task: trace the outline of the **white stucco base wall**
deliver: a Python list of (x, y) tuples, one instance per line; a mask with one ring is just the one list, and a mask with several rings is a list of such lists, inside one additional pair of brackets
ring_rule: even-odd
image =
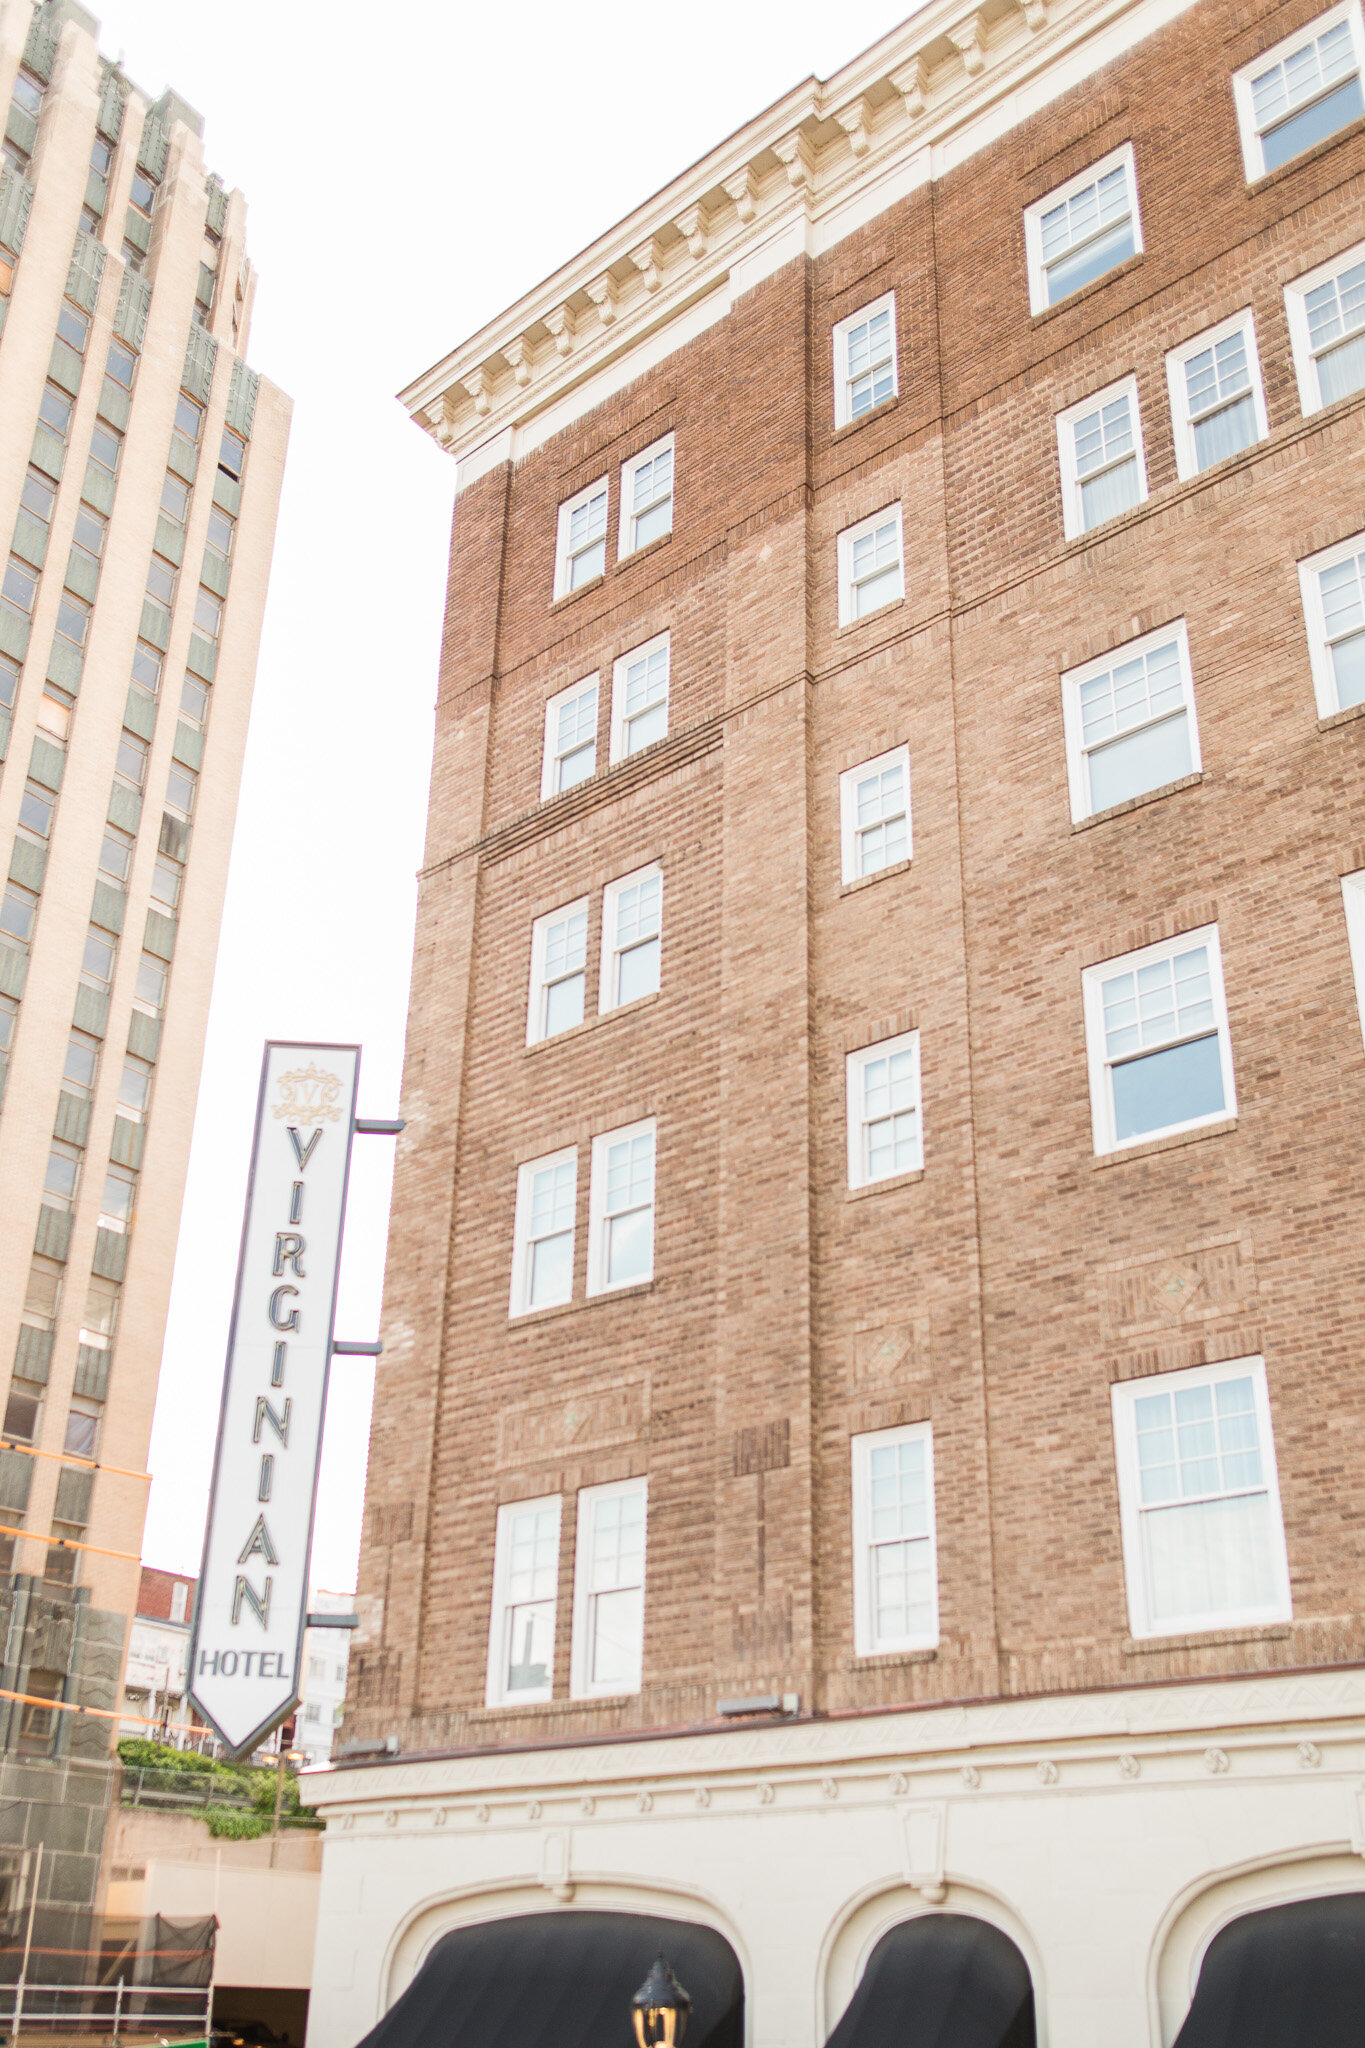
[(1305, 1896), (1365, 1889), (1365, 1671), (1351, 1669), (788, 1724), (547, 1750), (406, 1761), (313, 1774), (304, 1792), (328, 1817), (307, 2048), (352, 2048), (409, 1983), (434, 1942), (452, 1928), (516, 1913), (601, 1908), (692, 1918), (728, 1938), (744, 1970), (750, 2048), (820, 2048), (847, 2003), (875, 1941), (902, 1918), (945, 1910), (978, 1914), (1011, 1935), (1033, 1971), (1041, 2048), (1168, 2048), (1180, 2028), (1208, 1941), (1240, 1912)]

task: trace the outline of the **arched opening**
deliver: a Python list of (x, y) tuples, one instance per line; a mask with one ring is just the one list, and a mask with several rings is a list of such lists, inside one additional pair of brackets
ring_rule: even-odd
[(1174, 2048), (1338, 2048), (1359, 2048), (1365, 2004), (1365, 1892), (1300, 1900), (1248, 1913), (1228, 1924), (1211, 1942), (1202, 1963), (1193, 2001)]
[(890, 1929), (875, 1946), (851, 2002), (830, 2037), (826, 2048), (1036, 2048), (1033, 1989), (1028, 1966), (1013, 1940), (988, 1922), (961, 1913), (926, 1914)]
[(405, 1991), (364, 2040), (361, 2048), (635, 2048), (629, 2001), (661, 1953), (693, 2001), (686, 2048), (743, 2048), (743, 1972), (729, 1943), (715, 1930), (687, 1921), (608, 1911), (560, 1911), (518, 1915), (455, 1929), (438, 1940)]

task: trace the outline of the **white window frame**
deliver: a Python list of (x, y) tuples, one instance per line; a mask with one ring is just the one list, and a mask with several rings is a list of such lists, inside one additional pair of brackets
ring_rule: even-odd
[(1365, 869), (1341, 876), (1343, 901), (1359, 1024), (1365, 1041)]
[[(932, 1425), (927, 1422), (853, 1436), (851, 1440), (854, 1625), (854, 1654), (860, 1657), (913, 1652), (936, 1647), (940, 1639), (936, 1521)], [(873, 1594), (871, 1503), (871, 1454), (874, 1448), (921, 1440), (925, 1445), (927, 1537), (932, 1593), (931, 1625), (920, 1633), (893, 1638), (879, 1638), (876, 1633)]]
[(605, 474), (560, 504), (558, 509), (554, 579), (554, 601), (569, 595), (574, 588), (583, 589), (598, 577), (591, 577), (576, 586), (570, 583), (571, 569), (570, 544), (571, 524), (574, 513), (602, 493), (606, 495), (603, 532), (600, 537), (603, 548), (603, 569), (599, 574), (605, 574), (610, 518), (610, 476)]
[(579, 971), (583, 978), (584, 995), (583, 1016), (587, 1017), (587, 957), (589, 898), (583, 897), (540, 916), (533, 922), (527, 1022), (527, 1045), (534, 1044), (560, 1033), (551, 1033), (547, 1026), (548, 997), (551, 984), (547, 980), (547, 952), (549, 936), (554, 926), (580, 913), (585, 919), (583, 967)]
[[(1357, 65), (1357, 76), (1361, 75), (1365, 49), (1365, 34), (1359, 0), (1344, 0), (1267, 49), (1232, 75), (1232, 88), (1247, 182), (1254, 182), (1267, 175), (1261, 132), (1257, 127), (1252, 90), (1253, 80), (1318, 38), (1341, 21), (1348, 21)], [(1280, 169), (1298, 159), (1291, 156)], [(1303, 103), (1303, 109), (1314, 103), (1311, 98)], [(1316, 146), (1308, 143), (1303, 152)]]
[[(486, 1682), (486, 1706), (491, 1707), (543, 1704), (553, 1698), (554, 1652), (558, 1615), (558, 1563), (562, 1538), (562, 1498), (556, 1494), (500, 1505), (497, 1512)], [(507, 1655), (506, 1631), (510, 1604), (508, 1582), (510, 1576), (512, 1527), (516, 1515), (553, 1511), (555, 1518), (556, 1585), (551, 1624), (549, 1682), (543, 1687), (509, 1690), (506, 1683)]]
[[(840, 627), (866, 622), (905, 597), (905, 566), (902, 503), (895, 501), (839, 533), (837, 537), (838, 614)], [(856, 613), (853, 574), (855, 545), (865, 534), (882, 526), (893, 517), (896, 529), (900, 586), (896, 594), (862, 615)]]
[[(1203, 771), (1186, 625), (1182, 618), (1158, 630), (1118, 646), (1062, 675), (1061, 680), (1072, 823), (1078, 823), (1106, 807), (1093, 805), (1090, 794), (1088, 751), (1083, 741), (1082, 690), (1094, 677), (1175, 641), (1191, 752), (1191, 774)], [(1147, 725), (1130, 728), (1134, 732), (1145, 730)], [(1163, 721), (1151, 720), (1149, 726)]]
[[(1245, 308), (1166, 353), (1166, 370), (1178, 475), (1183, 481), (1202, 473), (1197, 459), (1194, 422), (1190, 414), (1186, 367), (1190, 359), (1238, 332), (1244, 336), (1256, 428), (1256, 443), (1267, 438), (1269, 431), (1252, 308)], [(1208, 470), (1219, 466), (1216, 462), (1207, 465)]]
[[(925, 1151), (920, 1036), (919, 1031), (911, 1031), (855, 1050), (846, 1055), (846, 1135), (849, 1190), (878, 1185), (923, 1169)], [(864, 1071), (869, 1063), (904, 1052), (913, 1053), (913, 1077), (918, 1157), (913, 1166), (893, 1168), (892, 1173), (873, 1175), (870, 1170), (864, 1138)]]
[[(638, 552), (641, 545), (650, 546), (673, 531), (676, 503), (677, 469), (675, 435), (670, 432), (623, 463), (620, 474), (620, 511), (618, 545), (618, 561)], [(634, 491), (636, 471), (666, 452), (673, 454), (672, 482), (669, 494), (670, 514), (669, 526), (651, 541), (640, 544), (635, 537)]]
[[(1143, 254), (1144, 246), (1139, 195), (1132, 142), (1125, 142), (1024, 209), (1024, 232), (1031, 313), (1036, 314), (1049, 310), (1047, 270), (1043, 257), (1042, 220), (1045, 215), (1091, 184), (1096, 183), (1122, 163), (1126, 166), (1133, 228), (1133, 255)], [(1116, 265), (1089, 282), (1096, 284), (1120, 265)], [(1074, 291), (1054, 303), (1059, 307), (1075, 297)]]
[(633, 1002), (646, 1000), (644, 996), (630, 999), (623, 1005), (618, 993), (618, 923), (620, 898), (624, 891), (656, 876), (659, 882), (659, 919), (658, 934), (660, 966), (659, 987), (662, 983), (663, 895), (663, 871), (661, 863), (655, 861), (613, 881), (604, 889), (599, 984), (599, 1014), (604, 1014)]
[[(591, 689), (597, 693), (594, 723), (594, 762), (589, 774), (579, 780), (588, 781), (597, 771), (597, 748), (600, 743), (601, 672), (595, 672), (585, 676), (550, 698), (546, 703), (541, 792), (542, 801), (547, 801), (563, 792), (558, 785), (559, 762), (565, 757), (557, 752), (557, 731), (559, 710), (567, 703)], [(578, 781), (566, 786), (571, 789), (580, 786)]]
[[(913, 857), (913, 819), (909, 745), (903, 743), (840, 774), (840, 810), (841, 877), (844, 884), (867, 880)], [(860, 831), (857, 812), (859, 782), (875, 774), (879, 775), (898, 765), (904, 777), (906, 852), (894, 862), (886, 863), (863, 874), (860, 865)]]
[[(577, 1147), (572, 1146), (518, 1165), (517, 1173), (509, 1317), (541, 1312), (547, 1308), (561, 1306), (573, 1299), (576, 1248)], [(537, 1173), (570, 1161), (574, 1170), (574, 1221), (570, 1229), (570, 1291), (560, 1302), (532, 1304), (530, 1298), (532, 1274), (531, 1250), (532, 1246), (531, 1230), (534, 1177)]]
[[(1095, 1154), (1101, 1156), (1233, 1119), (1238, 1114), (1218, 927), (1214, 923), (1088, 967), (1081, 975)], [(1211, 997), (1219, 1048), (1224, 1104), (1218, 1110), (1118, 1140), (1104, 1028), (1102, 983), (1122, 972), (1129, 972), (1202, 946), (1208, 949)], [(1163, 1042), (1175, 1045), (1186, 1041), (1178, 1038)], [(1155, 1044), (1146, 1050), (1156, 1052), (1162, 1048)]]
[[(893, 289), (837, 322), (832, 331), (834, 398), (836, 430), (866, 418), (898, 395), (898, 336), (895, 293)], [(855, 416), (852, 409), (852, 378), (849, 361), (849, 337), (854, 329), (872, 320), (888, 308), (890, 313), (891, 352), (890, 356), (891, 390), (887, 396)]]
[(1110, 522), (1101, 520), (1089, 528), (1084, 524), (1082, 485), (1094, 479), (1080, 477), (1077, 464), (1075, 428), (1078, 422), (1109, 405), (1122, 395), (1129, 399), (1138, 476), (1138, 504), (1145, 502), (1149, 496), (1139, 397), (1136, 376), (1129, 374), (1060, 412), (1055, 418), (1062, 489), (1064, 528), (1066, 538), (1071, 539), (1099, 531)]
[[(1120, 1516), (1130, 1633), (1138, 1640), (1291, 1621), (1292, 1603), (1273, 1431), (1264, 1364), (1258, 1355), (1182, 1370), (1119, 1381), (1110, 1388), (1120, 1506)], [(1135, 1423), (1136, 1400), (1158, 1391), (1174, 1393), (1183, 1388), (1245, 1378), (1251, 1379), (1266, 1497), (1272, 1514), (1271, 1540), (1278, 1580), (1277, 1599), (1265, 1607), (1223, 1610), (1152, 1620), (1144, 1564), (1141, 1525), (1142, 1509)], [(1224, 1493), (1213, 1498), (1235, 1498), (1235, 1493)]]
[[(649, 1284), (654, 1278), (656, 1244), (658, 1156), (657, 1119), (649, 1118), (597, 1135), (592, 1139), (589, 1202), (589, 1245), (587, 1275), (587, 1295), (598, 1296)], [(650, 1209), (651, 1250), (649, 1272), (613, 1283), (608, 1280), (607, 1231), (608, 1163), (610, 1147), (648, 1132), (653, 1140), (653, 1152)]]
[[(645, 1611), (648, 1565), (648, 1478), (635, 1477), (578, 1490), (576, 1509), (576, 1540), (571, 1652), (570, 1696), (577, 1699), (627, 1697), (639, 1693), (642, 1684)], [(625, 1686), (591, 1681), (592, 1625), (591, 1603), (594, 1596), (589, 1584), (591, 1534), (596, 1506), (600, 1501), (638, 1495), (644, 1504), (640, 1591), (641, 1620), (639, 1649), (640, 1657), (633, 1684)]]
[[(1348, 270), (1365, 263), (1365, 241), (1348, 248), (1286, 286), (1283, 294), (1302, 414), (1309, 417), (1330, 402), (1322, 395), (1317, 360), (1313, 353), (1306, 299), (1314, 290)], [(1343, 346), (1352, 338), (1365, 339), (1365, 321), (1361, 325), (1342, 337), (1332, 347)]]
[(625, 746), (627, 722), (626, 702), (628, 669), (635, 663), (647, 658), (661, 647), (666, 651), (664, 700), (665, 734), (633, 752), (642, 752), (667, 737), (671, 707), (671, 632), (666, 629), (629, 650), (614, 661), (609, 756), (611, 765), (628, 757)]
[(1327, 637), (1327, 627), (1319, 578), (1321, 573), (1351, 556), (1365, 553), (1365, 531), (1344, 539), (1298, 563), (1301, 596), (1309, 646), (1311, 670), (1319, 717), (1331, 717), (1341, 710), (1334, 666)]

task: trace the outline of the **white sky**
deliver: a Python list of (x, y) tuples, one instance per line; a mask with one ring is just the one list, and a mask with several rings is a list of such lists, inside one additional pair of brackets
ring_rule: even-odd
[[(485, 7), (410, 0), (400, 7), (303, 6), (292, 0), (109, 0), (101, 44), (152, 95), (169, 82), (204, 115), (207, 164), (249, 198), (248, 247), (260, 274), (249, 359), (294, 397), (295, 409), (150, 1461), (154, 1477), (144, 1549), (148, 1563), (188, 1573), (198, 1569), (262, 1042), (267, 1036), (362, 1043), (361, 1115), (396, 1113), (455, 465), (412, 425), (392, 394), (722, 139), (812, 72), (825, 78), (912, 11), (906, 0), (750, 0), (647, 7), (633, 0)], [(355, 1582), (373, 1369), (367, 1360), (335, 1361), (313, 1559), (314, 1584), (348, 1590)], [(377, 1334), (393, 1142), (358, 1138), (337, 1334), (361, 1339)]]

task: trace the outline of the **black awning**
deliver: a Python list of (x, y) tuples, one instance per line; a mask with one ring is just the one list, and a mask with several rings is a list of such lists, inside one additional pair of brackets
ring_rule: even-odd
[(693, 2001), (686, 2048), (743, 2048), (743, 1979), (736, 1956), (722, 1936), (697, 1924), (642, 1915), (562, 1910), (494, 1920), (453, 1931), (438, 1942), (408, 1988), (366, 2038), (363, 2048), (634, 2048), (630, 2001), (658, 1955), (663, 1954)]
[(875, 1947), (853, 1999), (828, 2041), (827, 2048), (1035, 2048), (1033, 1991), (1028, 1967), (1015, 1944), (997, 1928), (970, 1916), (931, 1913), (892, 1928)]
[(1365, 2039), (1365, 1894), (1347, 1894), (1300, 1901), (1247, 1914), (1223, 1929), (1210, 1945), (1200, 1970), (1195, 1996), (1175, 2048), (1358, 2048)]

